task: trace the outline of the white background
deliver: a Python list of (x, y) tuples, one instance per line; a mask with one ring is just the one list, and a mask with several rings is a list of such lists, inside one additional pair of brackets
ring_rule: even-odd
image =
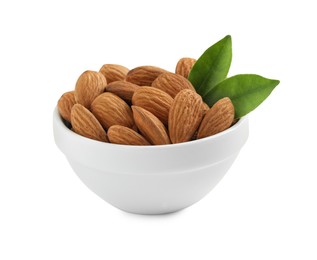
[[(0, 194), (0, 259), (233, 259), (317, 259), (317, 199), (316, 82), (317, 64), (316, 9), (313, 1), (178, 1), (51, 1), (0, 1), (0, 107), (1, 111), (0, 144), (1, 153)], [(58, 99), (63, 92), (73, 89), (78, 76), (86, 69), (98, 70), (104, 63), (118, 63), (131, 68), (141, 65), (155, 65), (173, 71), (177, 60), (184, 56), (198, 58), (203, 50), (230, 33), (233, 39), (233, 59), (230, 75), (241, 73), (256, 73), (267, 77), (282, 80), (280, 84), (260, 107), (250, 115), (250, 137), (237, 160), (220, 184), (205, 198), (190, 208), (175, 214), (149, 217), (124, 213), (107, 204), (86, 188), (74, 174), (63, 155), (54, 144), (52, 129), (52, 113)]]

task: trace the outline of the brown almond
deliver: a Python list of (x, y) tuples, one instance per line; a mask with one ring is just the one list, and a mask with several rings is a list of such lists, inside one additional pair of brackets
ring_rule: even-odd
[(231, 126), (233, 122), (235, 112), (234, 107), (231, 101), (228, 97), (225, 97), (216, 102), (207, 112), (199, 128), (197, 137), (198, 139), (214, 135), (225, 130)]
[(168, 136), (166, 128), (160, 120), (150, 112), (140, 107), (136, 106), (132, 106), (134, 120), (139, 130), (142, 134), (151, 144), (155, 145), (159, 145), (170, 144), (170, 140)]
[(78, 134), (88, 138), (100, 141), (107, 142), (108, 142), (108, 139), (105, 131), (99, 122), (95, 117), (90, 111), (80, 104), (76, 104), (72, 107), (71, 112), (71, 118), (72, 130)]
[(134, 124), (131, 108), (127, 105), (128, 104), (116, 95), (108, 92), (105, 92), (96, 98), (91, 105), (91, 111), (99, 121), (104, 128), (107, 129), (113, 125), (119, 125), (126, 126), (132, 128)]
[(63, 94), (58, 101), (58, 108), (59, 112), (63, 119), (70, 123), (71, 119), (71, 110), (74, 104), (76, 103), (75, 98), (74, 91), (70, 91)]
[(131, 129), (127, 127), (118, 125), (112, 125), (108, 130), (108, 137), (111, 143), (126, 145), (150, 145), (150, 144), (143, 136)]
[(161, 74), (167, 72), (167, 71), (161, 68), (153, 66), (141, 66), (133, 69), (129, 71), (126, 77), (126, 81), (133, 83), (140, 86), (151, 86), (152, 82)]
[(201, 96), (195, 92), (189, 89), (184, 89), (179, 92), (176, 96), (172, 105), (170, 109), (168, 122), (169, 126), (169, 133), (172, 143), (179, 143), (189, 141), (195, 133), (199, 126), (203, 117), (202, 100)]
[(133, 95), (136, 90), (140, 88), (141, 87), (137, 85), (129, 82), (123, 81), (115, 81), (107, 85), (106, 90), (108, 92), (115, 94), (121, 98), (126, 101), (131, 102), (132, 98)]
[(180, 75), (186, 78), (187, 79), (191, 70), (194, 65), (196, 61), (196, 60), (192, 58), (187, 58), (181, 58), (178, 62), (176, 66), (175, 73)]
[[(209, 109), (209, 107), (207, 103), (204, 102), (202, 103), (203, 117)], [(195, 140), (197, 139), (198, 131), (197, 129), (194, 134), (191, 138), (191, 140)]]
[(164, 124), (167, 125), (168, 121), (168, 116), (170, 108), (173, 102), (173, 98), (165, 92), (159, 89), (151, 87), (140, 87), (134, 94), (132, 100), (132, 104), (136, 106), (141, 107), (152, 113), (154, 115)]
[(192, 85), (187, 79), (180, 75), (168, 72), (169, 73), (164, 73), (157, 77), (152, 84), (152, 87), (158, 88), (167, 93), (173, 98), (182, 90), (185, 89), (189, 89), (195, 91), (194, 87)]
[(93, 71), (85, 71), (85, 72), (81, 74), (77, 81), (75, 89), (75, 99), (77, 103), (81, 104), (87, 108), (89, 109), (91, 104), (96, 97), (102, 93), (103, 93), (107, 83), (106, 79), (101, 73)]
[(104, 65), (103, 65), (99, 71), (99, 72), (103, 74), (106, 79), (108, 84), (112, 82), (117, 81), (124, 80), (126, 76), (129, 71), (129, 69), (123, 66), (116, 64), (106, 64)]
[(209, 109), (208, 103), (207, 105), (204, 101), (202, 105), (203, 113), (204, 115)]

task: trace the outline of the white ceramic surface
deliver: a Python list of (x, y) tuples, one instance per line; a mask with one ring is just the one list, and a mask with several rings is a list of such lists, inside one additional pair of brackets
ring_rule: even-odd
[(55, 141), (60, 150), (64, 153), (74, 171), (86, 186), (103, 199), (112, 205), (124, 211), (140, 214), (163, 214), (177, 211), (187, 207), (198, 201), (213, 189), (226, 173), (236, 158), (240, 150), (248, 138), (248, 118), (243, 118), (235, 125), (229, 129), (214, 136), (190, 142), (172, 145), (150, 146), (130, 146), (110, 144), (92, 140), (76, 134), (67, 128), (62, 121), (57, 109), (55, 109), (53, 117), (53, 124)]

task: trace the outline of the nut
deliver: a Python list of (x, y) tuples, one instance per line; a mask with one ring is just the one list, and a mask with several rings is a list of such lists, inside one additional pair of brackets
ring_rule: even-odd
[(140, 88), (141, 87), (137, 85), (129, 82), (123, 81), (115, 81), (107, 85), (106, 90), (108, 92), (110, 92), (117, 95), (118, 96), (122, 99), (126, 101), (131, 102), (132, 98), (133, 95), (136, 90)]
[(206, 113), (209, 109), (208, 103), (207, 105), (204, 101), (202, 105), (203, 113), (203, 114), (207, 114)]
[(124, 80), (126, 76), (129, 71), (129, 69), (123, 66), (115, 64), (106, 64), (102, 66), (99, 72), (103, 74), (106, 79), (108, 84), (115, 81)]
[(80, 104), (76, 104), (72, 107), (71, 112), (71, 118), (72, 130), (78, 134), (83, 136), (89, 138), (100, 141), (107, 142), (108, 142), (108, 139), (105, 131), (99, 122), (95, 117), (90, 111)]
[(152, 66), (141, 66), (133, 69), (129, 71), (126, 77), (126, 81), (133, 83), (140, 86), (151, 86), (152, 82), (161, 74), (167, 72), (167, 71), (158, 67)]
[(77, 103), (81, 104), (87, 108), (89, 109), (91, 104), (96, 97), (103, 93), (107, 83), (106, 79), (101, 73), (93, 71), (85, 71), (85, 72), (81, 74), (77, 81), (75, 88), (75, 99)]
[(150, 112), (158, 118), (163, 124), (167, 125), (168, 121), (168, 116), (171, 105), (173, 102), (173, 98), (169, 95), (163, 91), (159, 89), (151, 87), (140, 87), (134, 94), (132, 100), (132, 104), (136, 106), (141, 107), (145, 109)]
[(195, 90), (191, 83), (186, 79), (182, 76), (172, 73), (168, 72), (160, 75), (156, 79), (152, 84), (152, 87), (158, 88), (167, 93), (173, 98), (182, 90), (185, 89), (189, 89), (195, 91)]
[(218, 133), (223, 131), (231, 126), (233, 122), (234, 118), (235, 110), (234, 112), (234, 107), (231, 101), (228, 97), (225, 97), (216, 102), (207, 112), (199, 128), (197, 137), (198, 139), (214, 135)]
[(71, 119), (71, 110), (74, 104), (76, 103), (75, 98), (74, 91), (70, 91), (63, 94), (58, 101), (58, 108), (59, 112), (63, 119), (70, 123)]
[(150, 112), (140, 107), (136, 106), (132, 106), (134, 120), (139, 130), (142, 134), (151, 144), (156, 145), (170, 144), (170, 140), (167, 133), (166, 129), (162, 122), (155, 116)]
[(202, 100), (201, 96), (195, 92), (189, 89), (184, 89), (177, 94), (172, 105), (170, 109), (168, 122), (169, 126), (169, 133), (172, 143), (179, 143), (189, 141), (195, 133), (199, 126), (203, 117)]
[(112, 125), (108, 130), (108, 137), (111, 143), (127, 145), (150, 145), (150, 143), (142, 136), (138, 133), (131, 129), (127, 127), (118, 125)]
[(96, 98), (91, 105), (91, 111), (99, 121), (104, 128), (107, 129), (114, 125), (120, 125), (132, 128), (134, 125), (134, 123), (131, 109), (122, 99), (115, 95), (109, 92), (105, 92)]
[(180, 75), (186, 78), (187, 79), (191, 70), (194, 65), (196, 61), (195, 59), (191, 58), (181, 58), (178, 62), (176, 66), (175, 73)]

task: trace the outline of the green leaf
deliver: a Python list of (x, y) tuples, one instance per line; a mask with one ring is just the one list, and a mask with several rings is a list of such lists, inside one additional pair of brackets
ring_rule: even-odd
[(231, 100), (235, 108), (235, 118), (239, 118), (247, 114), (253, 110), (261, 104), (270, 94), (273, 90), (279, 83), (279, 81), (265, 78), (261, 76), (253, 74), (241, 74), (229, 78), (223, 81), (216, 86), (204, 97), (204, 100), (210, 107), (220, 99), (224, 97), (229, 97)]
[(203, 97), (215, 86), (226, 78), (231, 64), (232, 56), (232, 44), (231, 37), (232, 36), (228, 35), (218, 42), (208, 48), (196, 62), (191, 71), (188, 77), (188, 79), (193, 85), (198, 93)]

